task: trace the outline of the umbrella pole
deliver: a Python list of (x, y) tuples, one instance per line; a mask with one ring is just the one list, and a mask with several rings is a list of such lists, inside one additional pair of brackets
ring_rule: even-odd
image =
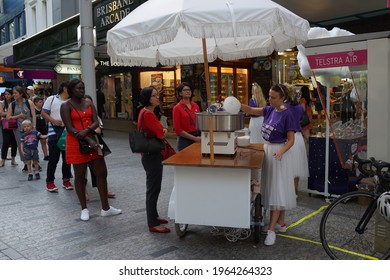
[[(206, 87), (208, 104), (207, 104), (210, 109), (211, 101), (210, 80), (209, 74), (208, 61), (207, 56), (206, 39), (202, 37), (202, 42), (204, 61), (205, 77), (206, 83)], [(214, 165), (214, 151), (213, 130), (213, 125), (212, 114), (209, 109), (208, 119), (209, 130), (210, 140), (210, 163)]]

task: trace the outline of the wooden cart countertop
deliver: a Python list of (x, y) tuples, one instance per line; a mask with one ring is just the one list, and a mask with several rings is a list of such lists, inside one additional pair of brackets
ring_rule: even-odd
[(237, 147), (237, 151), (235, 155), (224, 155), (214, 154), (215, 160), (213, 164), (210, 161), (210, 156), (201, 154), (201, 143), (194, 143), (185, 149), (177, 153), (163, 162), (164, 165), (186, 166), (209, 167), (245, 168), (252, 169), (260, 169), (264, 158), (264, 153), (263, 144), (252, 144), (247, 147)]

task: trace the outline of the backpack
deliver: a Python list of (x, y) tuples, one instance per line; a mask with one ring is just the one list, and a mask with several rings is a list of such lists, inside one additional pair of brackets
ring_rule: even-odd
[[(29, 102), (29, 100), (27, 99), (25, 99), (25, 103), (30, 112), (30, 116), (32, 117), (31, 112), (31, 108)], [(16, 103), (17, 102), (13, 101), (11, 102), (13, 113), (13, 114), (15, 113)]]

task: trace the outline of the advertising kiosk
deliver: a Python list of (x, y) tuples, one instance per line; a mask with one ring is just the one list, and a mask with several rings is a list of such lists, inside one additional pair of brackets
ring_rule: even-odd
[(326, 131), (310, 138), (309, 145), (309, 167), (310, 175), (308, 183), (309, 192), (323, 195), (327, 197), (344, 193), (348, 191), (351, 175), (352, 156), (356, 154), (363, 158), (372, 157), (390, 162), (390, 128), (388, 124), (390, 120), (390, 78), (390, 32), (381, 32), (366, 34), (310, 40), (304, 44), (306, 54), (312, 73), (312, 81), (318, 92), (323, 106), (326, 110)]

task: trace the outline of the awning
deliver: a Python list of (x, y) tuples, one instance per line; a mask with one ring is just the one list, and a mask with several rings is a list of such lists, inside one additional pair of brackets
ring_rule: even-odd
[[(79, 14), (77, 14), (20, 42), (14, 44), (13, 49), (14, 62), (15, 66), (26, 69), (31, 68), (53, 69), (58, 63), (65, 64), (81, 65), (80, 51), (77, 41), (77, 28), (79, 25)], [(106, 32), (137, 7), (147, 0), (97, 0), (92, 2), (93, 14), (93, 22), (96, 29), (97, 45), (95, 49), (95, 58), (98, 59), (110, 60), (106, 50)]]

